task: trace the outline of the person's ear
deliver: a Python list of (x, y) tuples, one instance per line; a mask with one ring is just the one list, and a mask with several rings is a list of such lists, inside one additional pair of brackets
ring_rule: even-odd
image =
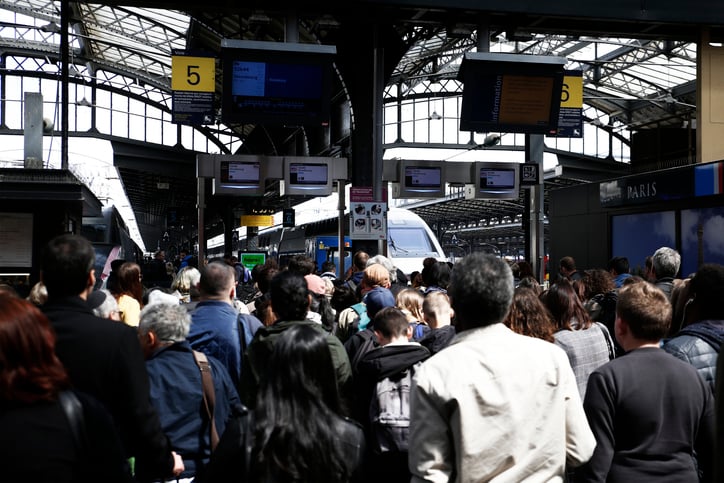
[(406, 338), (410, 341), (413, 337), (414, 330), (412, 325), (408, 324), (407, 328), (406, 329)]

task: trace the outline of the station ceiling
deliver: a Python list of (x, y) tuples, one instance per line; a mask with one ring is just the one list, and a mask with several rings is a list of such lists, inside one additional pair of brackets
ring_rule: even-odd
[[(219, 53), (221, 38), (284, 41), (290, 20), (296, 23), (299, 41), (336, 45), (348, 41), (353, 34), (379, 24), (401, 47), (401, 60), (389, 71), (388, 85), (403, 85), (406, 92), (424, 92), (418, 87), (455, 79), (462, 54), (478, 47), (480, 26), (486, 26), (491, 51), (566, 56), (569, 68), (584, 71), (584, 116), (587, 122), (608, 130), (615, 135), (653, 127), (680, 126), (696, 118), (696, 45), (705, 27), (714, 41), (724, 39), (724, 3), (696, 0), (686, 3), (662, 0), (651, 6), (646, 2), (588, 2), (556, 0), (545, 2), (452, 0), (315, 2), (206, 1), (201, 9), (197, 1), (130, 1), (93, 3), (68, 2), (72, 62), (91, 73), (99, 69), (121, 73), (165, 95), (148, 101), (170, 111), (171, 53), (176, 49), (199, 49)], [(137, 219), (146, 221), (142, 233), (147, 246), (155, 246), (159, 225), (170, 207), (194, 210), (196, 183), (193, 171), (193, 153), (184, 153), (170, 179), (172, 198), (166, 190), (154, 189), (157, 172), (168, 172), (166, 155), (139, 163), (126, 147), (116, 164)], [(58, 61), (62, 2), (46, 0), (4, 0), (0, 5), (0, 49), (5, 53), (18, 53)], [(490, 219), (515, 219), (522, 210), (522, 203), (454, 200), (421, 205), (412, 209), (442, 230), (486, 225)], [(561, 175), (546, 180), (546, 190), (621, 175), (629, 166), (570, 153), (571, 162)], [(266, 129), (249, 125), (217, 126), (218, 134), (237, 136), (248, 149), (271, 152), (299, 129)], [(262, 203), (272, 209), (284, 208), (289, 201), (270, 194)], [(325, 155), (339, 154), (339, 146), (321, 146), (314, 150)], [(339, 102), (346, 102), (341, 77)], [(207, 128), (206, 135), (213, 136), (215, 131)]]

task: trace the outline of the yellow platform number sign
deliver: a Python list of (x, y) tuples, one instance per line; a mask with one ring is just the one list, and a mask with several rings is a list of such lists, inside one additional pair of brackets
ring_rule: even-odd
[(583, 104), (583, 79), (579, 72), (578, 75), (565, 75), (562, 89), (560, 108), (582, 108)]
[(173, 91), (211, 92), (215, 92), (215, 57), (172, 56), (172, 79), (171, 86)]

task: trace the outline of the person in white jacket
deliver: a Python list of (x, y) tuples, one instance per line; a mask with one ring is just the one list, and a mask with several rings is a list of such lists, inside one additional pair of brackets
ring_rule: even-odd
[(507, 262), (489, 255), (471, 254), (456, 264), (453, 270), (449, 292), (456, 317), (457, 336), (448, 347), (425, 362), (417, 371), (411, 393), (411, 410), (409, 464), (413, 482), (544, 481), (564, 481), (566, 468), (582, 465), (592, 456), (596, 443), (586, 418), (573, 373), (565, 353), (549, 342), (513, 333), (502, 323), (509, 309), (514, 291), (513, 276)]

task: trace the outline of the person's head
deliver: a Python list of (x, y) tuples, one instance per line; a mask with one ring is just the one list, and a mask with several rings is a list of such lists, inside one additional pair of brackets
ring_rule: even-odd
[(224, 301), (230, 304), (235, 294), (235, 273), (233, 268), (228, 264), (221, 262), (212, 262), (204, 266), (200, 271), (199, 289), (202, 300), (215, 300)]
[(397, 270), (390, 259), (382, 255), (376, 255), (369, 258), (367, 262), (367, 267), (376, 264), (382, 265), (388, 271), (391, 285), (397, 282)]
[(261, 269), (257, 277), (254, 278), (258, 291), (264, 294), (269, 291), (271, 281), (274, 276), (279, 272), (279, 268), (275, 265), (269, 265)]
[(512, 300), (514, 287), (512, 271), (506, 262), (491, 255), (479, 253), (473, 253), (465, 257), (454, 266), (448, 292), (456, 318), (456, 326), (459, 331), (480, 327), (502, 322), (507, 314)]
[(605, 294), (615, 289), (615, 284), (614, 279), (610, 272), (602, 269), (591, 269), (585, 271), (581, 279), (583, 286), (583, 298), (586, 300), (598, 294)]
[(654, 273), (653, 264), (653, 256), (647, 256), (645, 259), (645, 264), (643, 276), (645, 280), (650, 282), (654, 282), (656, 278)]
[(54, 401), (59, 391), (66, 388), (71, 384), (63, 365), (57, 357), (54, 349), (55, 335), (46, 316), (33, 304), (20, 298), (2, 294), (0, 298), (0, 374), (0, 400), (5, 402), (32, 403), (39, 401)]
[(531, 264), (524, 260), (522, 260), (517, 262), (518, 267), (519, 271), (519, 278), (522, 279), (526, 277), (531, 277), (537, 280)]
[(552, 285), (548, 291), (545, 298), (545, 304), (551, 314), (556, 325), (556, 330), (565, 330), (587, 329), (592, 323), (589, 315), (570, 281), (566, 279), (561, 279), (560, 281)]
[(574, 258), (570, 256), (565, 256), (560, 260), (559, 265), (560, 271), (563, 275), (567, 277), (572, 273), (576, 271), (576, 264)]
[(47, 302), (48, 296), (47, 289), (42, 281), (40, 281), (34, 284), (27, 298), (27, 300), (37, 306), (41, 306)]
[(41, 278), (47, 289), (49, 299), (73, 296), (80, 296), (85, 299), (95, 283), (94, 265), (95, 261), (95, 252), (90, 242), (86, 239), (77, 235), (66, 234), (55, 237), (47, 244), (41, 258)]
[(385, 267), (379, 264), (374, 264), (365, 268), (361, 283), (363, 293), (364, 292), (375, 287), (380, 287), (389, 288), (391, 285), (390, 273)]
[(113, 320), (120, 321), (121, 317), (118, 304), (113, 295), (106, 289), (102, 289), (100, 290), (96, 290), (90, 293), (87, 299), (87, 305), (97, 317), (105, 318)]
[(143, 298), (143, 287), (141, 279), (141, 270), (139, 265), (133, 262), (127, 262), (122, 264), (118, 272), (118, 283), (119, 293), (129, 295), (138, 301), (141, 302)]
[(355, 272), (362, 271), (366, 268), (368, 259), (369, 259), (369, 255), (365, 252), (360, 250), (355, 253), (352, 261), (353, 265), (353, 269)]
[(279, 319), (284, 321), (305, 320), (310, 304), (310, 296), (305, 278), (299, 274), (285, 270), (276, 274), (271, 280), (269, 293), (271, 298), (272, 309)]
[(315, 273), (316, 269), (316, 262), (308, 256), (299, 254), (301, 255), (293, 255), (288, 261), (287, 270), (297, 273), (303, 276)]
[(336, 266), (334, 262), (330, 260), (326, 260), (328, 261), (323, 262), (321, 268), (322, 273), (335, 273), (336, 271)]
[(554, 341), (555, 326), (549, 311), (539, 298), (537, 293), (533, 290), (529, 288), (518, 287), (515, 291), (510, 311), (505, 320), (505, 325), (509, 327), (512, 331), (524, 335), (539, 338), (550, 342)]
[(375, 334), (380, 345), (384, 346), (394, 342), (406, 342), (412, 336), (412, 328), (408, 322), (404, 313), (396, 307), (386, 307), (377, 312), (374, 318), (373, 324)]
[(389, 289), (382, 287), (375, 287), (366, 294), (363, 300), (365, 304), (368, 316), (372, 319), (374, 319), (375, 315), (381, 310), (386, 307), (395, 307), (395, 299), (392, 293)]
[(410, 321), (424, 321), (423, 310), (423, 302), (424, 298), (419, 290), (408, 288), (397, 293), (396, 297), (396, 306), (402, 310), (407, 315)]
[(695, 310), (697, 320), (724, 320), (724, 304), (722, 300), (722, 294), (724, 294), (724, 266), (717, 264), (704, 264), (699, 268), (689, 284), (690, 296), (694, 298), (693, 303)]
[[(302, 400), (305, 407), (323, 405), (338, 414), (340, 407), (336, 377), (328, 343), (324, 333), (312, 327), (303, 325), (293, 325), (276, 339), (271, 357), (269, 358), (266, 370), (266, 377), (261, 377), (259, 396), (257, 407), (264, 407), (269, 404), (282, 401), (287, 404)], [(282, 274), (278, 275), (283, 279)]]
[(196, 267), (186, 266), (179, 271), (172, 283), (171, 288), (178, 291), (183, 294), (195, 293), (198, 296), (198, 285), (200, 281), (201, 275), (200, 271)]
[(321, 316), (322, 324), (329, 329), (333, 328), (335, 315), (330, 302), (327, 296), (327, 286), (324, 279), (314, 274), (310, 274), (303, 277), (307, 283), (308, 292), (310, 296), (310, 302), (309, 311), (317, 313)]
[(413, 288), (418, 288), (422, 286), (423, 284), (421, 275), (420, 271), (412, 271), (409, 278), (410, 282), (410, 286)]
[(424, 297), (423, 308), (424, 320), (430, 327), (434, 329), (446, 326), (451, 324), (454, 313), (452, 309), (448, 295), (442, 292), (436, 291), (428, 294)]
[(165, 261), (165, 251), (163, 250), (159, 250), (155, 253), (154, 258), (158, 260)]
[(331, 304), (334, 310), (338, 313), (351, 306), (359, 302), (355, 292), (348, 284), (338, 280), (338, 281), (334, 283), (334, 290), (331, 299)]
[(439, 287), (445, 289), (447, 289), (450, 282), (450, 266), (445, 262), (437, 261), (424, 267), (422, 271), (422, 276), (423, 282), (426, 287)]
[(662, 247), (654, 252), (652, 259), (653, 274), (655, 275), (656, 279), (660, 279), (668, 277), (676, 277), (680, 267), (681, 259), (680, 254), (674, 249), (667, 247)]
[(167, 345), (184, 341), (188, 335), (191, 323), (191, 316), (184, 307), (178, 304), (157, 303), (149, 305), (141, 311), (138, 332), (144, 353), (148, 358), (157, 348)]
[(655, 343), (665, 336), (669, 328), (672, 315), (672, 308), (667, 296), (659, 288), (647, 283), (635, 283), (623, 286), (619, 291), (616, 308), (615, 334), (622, 347), (628, 351), (642, 343)]
[(537, 294), (535, 295), (540, 295), (542, 288), (535, 277), (529, 275), (523, 276), (520, 280), (518, 284), (518, 288), (527, 288), (532, 290)]
[(619, 256), (620, 257), (613, 257), (608, 263), (608, 270), (615, 276), (629, 273), (630, 267), (628, 258)]

